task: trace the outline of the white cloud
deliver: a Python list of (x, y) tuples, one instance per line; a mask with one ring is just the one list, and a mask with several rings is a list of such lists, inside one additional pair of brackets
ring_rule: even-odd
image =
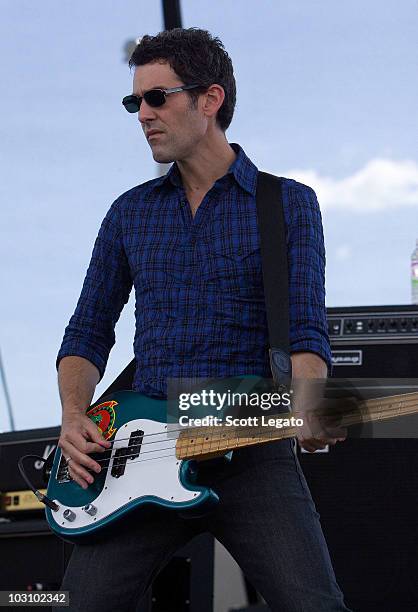
[(396, 161), (382, 158), (376, 158), (371, 160), (362, 168), (353, 174), (341, 179), (334, 179), (330, 177), (319, 175), (315, 170), (290, 170), (284, 175), (309, 185), (316, 191), (322, 210), (329, 209), (349, 210), (357, 212), (365, 212), (380, 211), (408, 206), (418, 207), (418, 163), (411, 160)]

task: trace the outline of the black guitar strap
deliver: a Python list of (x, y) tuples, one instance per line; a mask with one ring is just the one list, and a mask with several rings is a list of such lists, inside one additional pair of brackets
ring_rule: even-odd
[[(292, 375), (289, 342), (289, 310), (288, 287), (288, 265), (286, 235), (283, 209), (281, 179), (273, 175), (259, 171), (258, 176), (256, 195), (257, 216), (260, 240), (263, 279), (270, 346), (269, 350), (270, 364), (273, 379), (278, 388), (289, 389)], [(135, 370), (135, 358), (125, 368), (100, 397), (97, 401), (116, 391), (131, 389)]]
[(264, 172), (258, 172), (256, 198), (258, 225), (259, 229), (263, 279), (270, 348), (269, 352), (271, 369), (274, 382), (280, 388), (290, 388), (292, 374), (289, 339), (289, 298), (287, 246), (282, 195), (282, 182), (280, 178)]

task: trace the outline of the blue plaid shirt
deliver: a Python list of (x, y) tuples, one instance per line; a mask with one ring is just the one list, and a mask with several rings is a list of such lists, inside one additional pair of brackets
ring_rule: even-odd
[[(227, 173), (216, 181), (203, 200), (193, 218), (176, 164), (162, 177), (146, 182), (122, 194), (112, 205), (101, 225), (77, 307), (67, 326), (57, 360), (70, 355), (82, 356), (92, 362), (103, 376), (110, 351), (115, 341), (114, 327), (134, 285), (136, 298), (134, 351), (137, 365), (133, 389), (154, 397), (165, 397), (167, 377), (220, 377), (253, 374), (270, 377), (268, 354), (269, 342), (264, 297), (255, 200), (257, 169), (238, 144), (231, 144), (238, 156)], [(326, 322), (324, 278), (325, 256), (321, 216), (315, 193), (311, 188), (290, 179), (283, 179), (283, 199), (289, 259), (290, 339), (291, 352), (310, 351), (322, 357), (331, 369), (331, 356)]]

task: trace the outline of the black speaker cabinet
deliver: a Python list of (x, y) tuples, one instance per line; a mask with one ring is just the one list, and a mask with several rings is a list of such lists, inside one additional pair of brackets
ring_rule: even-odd
[[(0, 589), (5, 591), (14, 590), (32, 591), (59, 590), (65, 568), (72, 550), (72, 546), (53, 535), (49, 529), (44, 519), (34, 519), (32, 520), (21, 520), (14, 522), (0, 522)], [(50, 606), (36, 606), (37, 610), (50, 611)]]
[[(52, 534), (44, 518), (11, 522), (0, 522), (0, 590), (59, 590), (66, 567), (72, 552), (73, 546)], [(195, 538), (186, 546), (178, 550), (157, 577), (146, 596), (138, 605), (135, 612), (213, 612), (214, 538), (206, 533)], [(50, 607), (37, 607), (38, 610), (50, 611)], [(115, 611), (117, 608), (117, 597), (115, 597)]]
[(337, 579), (351, 608), (357, 612), (390, 612), (418, 610), (418, 591), (416, 577), (418, 573), (418, 543), (417, 520), (418, 498), (418, 461), (416, 440), (366, 439), (347, 439), (344, 443), (339, 443), (327, 453), (300, 453), (300, 461), (318, 511), (333, 563)]
[[(418, 458), (417, 420), (410, 419), (410, 436), (368, 438), (366, 426), (357, 438), (350, 438), (325, 452), (309, 453), (299, 452), (299, 458), (317, 508), (328, 545), (338, 581), (344, 593), (347, 604), (356, 612), (416, 612), (418, 608)], [(411, 306), (328, 309), (328, 319), (334, 365), (333, 378), (408, 378), (412, 386), (418, 380), (418, 307)]]
[(177, 551), (166, 566), (162, 569), (154, 581), (143, 601), (139, 602), (135, 612), (213, 612), (214, 584), (214, 537), (207, 533), (203, 533), (195, 538), (184, 547)]

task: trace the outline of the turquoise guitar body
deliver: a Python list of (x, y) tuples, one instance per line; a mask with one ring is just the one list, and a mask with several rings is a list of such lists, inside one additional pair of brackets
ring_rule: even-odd
[(59, 506), (57, 510), (46, 507), (46, 518), (52, 530), (59, 536), (68, 541), (79, 542), (103, 531), (132, 511), (142, 506), (153, 504), (180, 512), (188, 517), (206, 513), (217, 503), (218, 497), (212, 489), (195, 484), (197, 469), (195, 461), (177, 459), (175, 451), (180, 426), (167, 423), (167, 409), (165, 401), (150, 398), (133, 391), (118, 392), (91, 406), (86, 413), (97, 425), (105, 439), (112, 442), (112, 446), (103, 453), (97, 453), (91, 456), (103, 467), (99, 474), (94, 473), (94, 482), (85, 490), (69, 477), (65, 460), (59, 447), (56, 452), (47, 490), (47, 496)]

